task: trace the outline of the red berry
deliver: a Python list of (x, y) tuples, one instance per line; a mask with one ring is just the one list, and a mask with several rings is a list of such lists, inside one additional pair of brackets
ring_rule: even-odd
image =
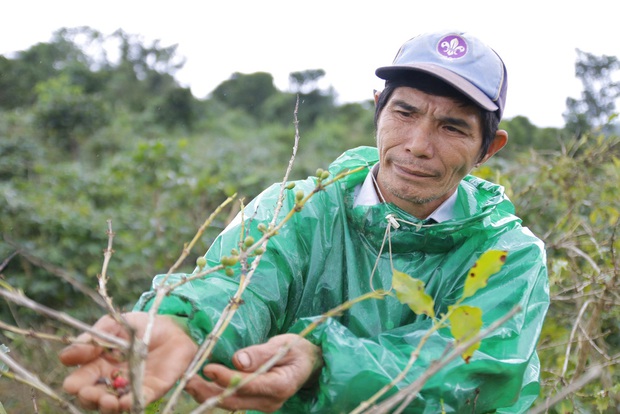
[(128, 386), (129, 384), (129, 380), (120, 375), (119, 375), (114, 378), (114, 379), (112, 384), (115, 389), (122, 389)]

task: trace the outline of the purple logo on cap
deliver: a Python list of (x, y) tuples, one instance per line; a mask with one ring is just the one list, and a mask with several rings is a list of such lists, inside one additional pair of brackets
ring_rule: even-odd
[(437, 51), (441, 55), (445, 57), (453, 59), (457, 59), (463, 57), (467, 52), (467, 44), (465, 40), (461, 37), (457, 35), (449, 35), (442, 38), (438, 43)]

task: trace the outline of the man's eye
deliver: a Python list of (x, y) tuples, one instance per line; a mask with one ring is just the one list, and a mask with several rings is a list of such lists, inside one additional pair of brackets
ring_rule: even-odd
[(464, 134), (464, 132), (458, 128), (457, 128), (453, 126), (448, 125), (444, 127), (447, 130), (451, 132), (460, 134)]

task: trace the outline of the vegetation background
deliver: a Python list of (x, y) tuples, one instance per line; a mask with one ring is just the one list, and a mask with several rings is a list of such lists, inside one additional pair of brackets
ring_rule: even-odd
[[(334, 90), (322, 90), (316, 85), (325, 72), (319, 68), (290, 74), (290, 91), (277, 90), (269, 73), (234, 74), (203, 100), (196, 99), (189, 89), (180, 87), (173, 76), (183, 63), (174, 46), (164, 48), (157, 41), (146, 44), (140, 37), (120, 30), (108, 36), (87, 27), (58, 30), (51, 42), (38, 44), (12, 57), (0, 56), (0, 278), (38, 302), (92, 323), (102, 315), (101, 310), (62, 278), (68, 276), (94, 288), (107, 241), (107, 219), (113, 222), (115, 253), (109, 267), (109, 289), (117, 305), (128, 311), (156, 273), (165, 272), (211, 211), (235, 191), (248, 200), (272, 182), (279, 181), (290, 156), (294, 136), (293, 109), (299, 95), (300, 148), (291, 179), (303, 178), (324, 167), (349, 147), (374, 144), (373, 105), (372, 101), (337, 105)], [(547, 243), (552, 303), (539, 345), (544, 385), (541, 395), (545, 398), (563, 390), (594, 366), (603, 367), (602, 374), (583, 388), (564, 397), (548, 413), (620, 411), (620, 309), (618, 224), (620, 215), (620, 142), (614, 116), (620, 91), (618, 58), (576, 51), (576, 75), (585, 87), (581, 99), (567, 99), (564, 128), (538, 128), (521, 115), (503, 121), (501, 127), (509, 131), (510, 145), (474, 174), (503, 184), (525, 223)], [(58, 389), (66, 371), (57, 361), (58, 346), (0, 329), (0, 342), (9, 348), (12, 356)], [(8, 413), (59, 412), (53, 403), (28, 387), (0, 377), (0, 401)], [(0, 321), (26, 329), (62, 333), (66, 328), (29, 310), (0, 301)], [(238, 210), (235, 206), (210, 229), (185, 265), (190, 272), (196, 259)], [(111, 61), (101, 46), (110, 36), (117, 41), (119, 58)]]

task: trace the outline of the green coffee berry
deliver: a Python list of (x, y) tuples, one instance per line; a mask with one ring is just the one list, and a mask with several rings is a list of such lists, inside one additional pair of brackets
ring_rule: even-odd
[(305, 195), (303, 190), (298, 190), (295, 197), (297, 202), (301, 201), (304, 197), (304, 195)]
[(294, 188), (295, 187), (295, 183), (293, 182), (289, 183), (285, 188), (288, 190), (290, 190)]
[(239, 260), (238, 256), (222, 256), (220, 260), (220, 262), (223, 266), (227, 267), (235, 265), (238, 261)]
[(196, 266), (201, 269), (205, 267), (207, 262), (205, 257), (201, 257), (203, 256), (196, 258)]
[(260, 247), (257, 248), (252, 252), (256, 255), (260, 255), (264, 253), (265, 251), (266, 250)]
[(225, 272), (226, 276), (230, 277), (234, 276), (234, 270), (232, 268), (228, 267), (225, 270)]
[(231, 378), (230, 380), (229, 387), (236, 387), (241, 381), (242, 380), (242, 376), (238, 374), (234, 374)]
[(244, 245), (245, 247), (249, 247), (253, 245), (255, 242), (254, 238), (251, 236), (247, 236), (244, 241)]

